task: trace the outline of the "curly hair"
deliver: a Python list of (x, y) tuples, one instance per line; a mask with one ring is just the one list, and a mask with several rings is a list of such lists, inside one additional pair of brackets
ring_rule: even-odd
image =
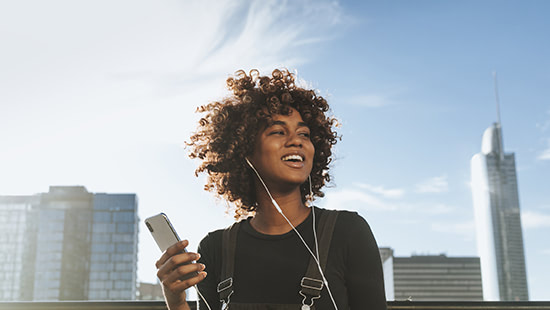
[[(332, 158), (331, 148), (339, 138), (334, 129), (337, 125), (337, 120), (324, 114), (330, 109), (325, 99), (317, 95), (314, 91), (295, 86), (295, 75), (284, 69), (275, 69), (270, 77), (260, 75), (258, 70), (251, 70), (248, 75), (244, 70), (237, 71), (234, 76), (227, 79), (227, 87), (232, 91), (232, 95), (221, 100), (199, 107), (197, 112), (206, 114), (200, 119), (197, 130), (186, 144), (190, 149), (189, 157), (203, 160), (195, 172), (196, 177), (203, 172), (207, 172), (208, 176), (205, 190), (216, 192), (219, 197), (235, 204), (235, 218), (248, 215), (257, 209), (257, 202), (254, 184), (254, 174), (245, 162), (245, 158), (253, 153), (257, 134), (269, 124), (272, 115), (289, 115), (292, 107), (298, 111), (311, 132), (310, 138), (315, 148), (311, 178), (313, 196), (324, 197), (321, 188), (331, 179), (328, 171)], [(309, 185), (307, 181), (300, 185), (302, 200), (305, 204), (309, 195)]]

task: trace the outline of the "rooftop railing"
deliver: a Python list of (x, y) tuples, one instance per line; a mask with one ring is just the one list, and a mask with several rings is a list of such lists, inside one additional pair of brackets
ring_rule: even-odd
[[(163, 310), (167, 309), (163, 301), (61, 301), (59, 302), (0, 302), (0, 310), (66, 310), (70, 309), (79, 310), (128, 310), (132, 309)], [(550, 301), (514, 302), (460, 302), (444, 301), (438, 302), (406, 301), (390, 301), (388, 304), (388, 310), (550, 310)], [(196, 304), (191, 302), (191, 309), (196, 310)]]

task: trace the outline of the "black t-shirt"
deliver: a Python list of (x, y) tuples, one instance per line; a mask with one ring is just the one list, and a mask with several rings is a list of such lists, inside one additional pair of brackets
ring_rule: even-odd
[[(240, 227), (237, 238), (233, 287), (234, 292), (230, 302), (241, 303), (301, 304), (302, 297), (299, 293), (301, 279), (305, 275), (311, 255), (293, 230), (283, 235), (266, 235), (258, 232), (251, 227), (249, 218)], [(386, 309), (386, 303), (381, 262), (378, 247), (369, 226), (365, 220), (355, 212), (340, 211), (335, 225), (325, 272), (331, 290), (339, 310), (350, 309)], [(198, 251), (201, 255), (200, 262), (206, 265), (207, 278), (198, 285), (200, 291), (214, 310), (221, 308), (216, 288), (220, 281), (221, 265), (222, 236), (223, 230), (218, 230), (208, 234), (200, 243)], [(315, 251), (312, 223), (312, 213), (306, 220), (296, 227), (312, 251)], [(321, 293), (321, 298), (315, 301), (316, 309), (334, 309), (333, 305), (325, 286)], [(324, 210), (315, 207), (316, 222)], [(201, 299), (199, 308), (207, 309)]]

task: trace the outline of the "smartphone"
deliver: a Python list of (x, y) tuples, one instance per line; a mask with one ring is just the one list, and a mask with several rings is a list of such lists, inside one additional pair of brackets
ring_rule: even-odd
[(150, 217), (145, 220), (145, 224), (151, 233), (159, 248), (163, 253), (168, 248), (179, 241), (181, 240), (170, 222), (168, 218), (165, 213), (161, 213)]
[[(181, 240), (170, 222), (166, 214), (161, 213), (150, 217), (145, 220), (145, 224), (151, 233), (159, 248), (163, 252), (171, 246)], [(183, 280), (191, 278), (197, 275), (197, 272), (193, 272), (179, 279)], [(184, 249), (184, 253), (188, 251)]]

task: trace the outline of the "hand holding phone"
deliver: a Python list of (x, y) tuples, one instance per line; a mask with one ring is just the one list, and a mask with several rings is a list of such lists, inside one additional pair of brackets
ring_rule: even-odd
[(163, 254), (157, 262), (156, 266), (158, 270), (157, 275), (161, 282), (166, 299), (170, 309), (175, 309), (181, 305), (186, 304), (186, 297), (185, 290), (201, 281), (206, 277), (205, 266), (195, 262), (200, 256), (196, 253), (187, 252), (186, 248), (189, 242), (180, 240), (178, 235), (165, 214), (161, 213), (145, 219), (145, 223)]
[[(179, 254), (177, 249), (180, 239), (178, 235), (167, 216), (165, 213), (160, 213), (145, 220), (145, 223), (151, 233), (159, 248), (164, 254), (159, 261), (160, 261), (168, 255), (167, 260), (173, 256), (167, 250), (173, 247), (176, 247), (174, 254)], [(198, 258), (198, 254), (190, 253), (187, 257), (191, 257), (192, 261), (182, 261), (173, 266), (176, 267), (193, 263)], [(198, 272), (193, 272), (180, 276), (181, 281), (197, 276)], [(180, 252), (188, 253), (185, 247)], [(186, 258), (178, 257), (178, 261)], [(175, 259), (171, 260), (175, 262)]]

